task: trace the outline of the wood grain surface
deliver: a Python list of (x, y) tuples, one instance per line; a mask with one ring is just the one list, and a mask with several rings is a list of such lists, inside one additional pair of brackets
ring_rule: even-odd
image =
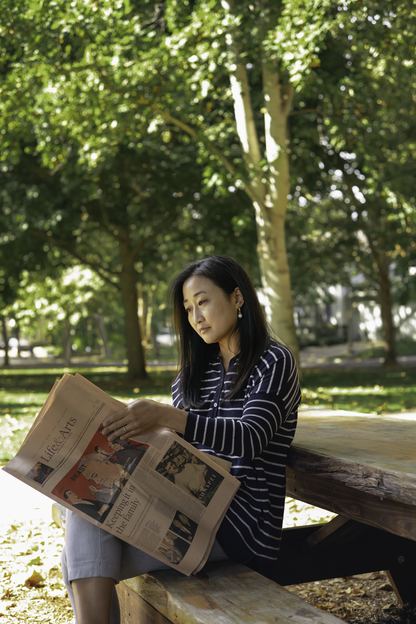
[(346, 516), (416, 540), (416, 414), (408, 414), (401, 416), (381, 416), (317, 410), (300, 413), (298, 429), (289, 457), (288, 468), (288, 495)]
[(299, 423), (294, 442), (296, 446), (304, 448), (363, 465), (376, 467), (384, 471), (395, 472), (399, 473), (403, 476), (407, 474), (416, 479), (416, 414), (381, 416), (338, 411), (310, 410), (300, 412)]
[(289, 592), (277, 584), (243, 566), (227, 562), (207, 565), (202, 574), (192, 577), (185, 577), (173, 571), (163, 571), (130, 579), (122, 583), (128, 586), (130, 591), (135, 593), (170, 621), (179, 624), (341, 624), (341, 620), (310, 605), (294, 594)]

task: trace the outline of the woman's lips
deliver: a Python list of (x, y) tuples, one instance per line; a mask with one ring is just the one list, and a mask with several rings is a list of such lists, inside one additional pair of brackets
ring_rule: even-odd
[(211, 328), (209, 327), (203, 327), (205, 328), (200, 328), (200, 333), (203, 333), (209, 330)]

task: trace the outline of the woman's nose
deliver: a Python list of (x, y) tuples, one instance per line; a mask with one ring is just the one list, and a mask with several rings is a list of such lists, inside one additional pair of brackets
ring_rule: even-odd
[(203, 320), (203, 315), (201, 310), (197, 307), (194, 310), (194, 320), (195, 324), (196, 324), (202, 320)]

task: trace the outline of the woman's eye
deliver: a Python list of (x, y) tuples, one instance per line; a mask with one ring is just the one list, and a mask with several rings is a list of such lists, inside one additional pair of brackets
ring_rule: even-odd
[(204, 299), (205, 300), (201, 300), (199, 303), (199, 305), (200, 305), (204, 304), (208, 301)]

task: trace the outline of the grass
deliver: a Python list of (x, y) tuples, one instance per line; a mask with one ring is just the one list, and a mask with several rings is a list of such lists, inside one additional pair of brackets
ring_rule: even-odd
[(143, 396), (159, 400), (169, 400), (170, 385), (175, 375), (174, 369), (160, 368), (154, 368), (148, 378), (139, 383), (133, 383), (126, 378), (126, 369), (114, 367), (98, 367), (94, 368), (60, 369), (62, 368), (22, 369), (0, 370), (0, 438), (2, 442), (0, 450), (0, 464), (9, 460), (15, 453), (21, 444), (33, 421), (44, 402), (55, 380), (61, 376), (63, 372), (79, 372), (111, 395), (123, 401), (128, 401)]
[[(379, 413), (416, 410), (416, 368), (387, 369), (371, 367), (365, 368), (308, 369), (302, 375), (303, 405), (355, 411)], [(0, 463), (4, 463), (17, 451), (55, 380), (65, 372), (75, 372), (75, 369), (50, 368), (35, 368), (29, 369), (0, 370), (0, 438), (2, 442), (0, 452)], [(160, 367), (152, 369), (147, 379), (135, 384), (126, 378), (125, 369), (114, 367), (76, 368), (76, 370), (113, 396), (125, 401), (144, 396), (158, 400), (169, 400), (170, 385), (175, 373), (173, 368)]]
[(387, 369), (381, 367), (359, 368), (315, 369), (309, 369), (302, 375), (303, 399), (303, 405), (319, 406), (347, 410), (381, 414), (391, 412), (411, 411), (416, 409), (416, 367)]
[[(353, 356), (355, 360), (360, 360), (378, 358), (384, 359), (385, 355), (385, 349), (382, 343), (378, 344), (374, 344), (368, 347), (367, 349), (360, 351)], [(397, 356), (411, 356), (416, 354), (416, 341), (415, 341), (408, 338), (404, 339), (399, 339), (396, 343)]]

